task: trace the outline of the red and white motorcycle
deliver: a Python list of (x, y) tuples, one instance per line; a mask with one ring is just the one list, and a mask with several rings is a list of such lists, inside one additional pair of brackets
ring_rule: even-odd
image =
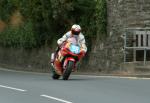
[[(63, 80), (68, 80), (69, 76), (70, 76), (71, 72), (76, 71), (76, 63), (85, 55), (85, 51), (84, 53), (82, 49), (78, 44), (77, 41), (73, 36), (72, 38), (70, 38), (65, 42), (61, 45), (60, 49), (56, 55), (55, 60), (51, 60), (54, 62), (52, 63), (51, 64), (53, 68), (52, 69), (52, 74), (53, 72), (52, 77), (54, 79), (59, 79), (61, 75), (63, 78)], [(54, 59), (54, 53), (51, 54), (51, 59)]]

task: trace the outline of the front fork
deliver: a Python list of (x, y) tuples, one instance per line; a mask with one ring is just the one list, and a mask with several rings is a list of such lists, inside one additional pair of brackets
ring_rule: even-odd
[(65, 70), (68, 63), (68, 61), (73, 61), (74, 63), (74, 69), (73, 67), (72, 71), (75, 71), (76, 67), (76, 60), (74, 58), (68, 57), (67, 57), (64, 62), (63, 65), (63, 69)]

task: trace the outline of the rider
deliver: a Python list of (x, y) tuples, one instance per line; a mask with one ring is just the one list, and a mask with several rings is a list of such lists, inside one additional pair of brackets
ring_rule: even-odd
[(81, 51), (80, 52), (84, 55), (87, 51), (87, 47), (85, 43), (85, 39), (83, 34), (81, 33), (81, 29), (80, 25), (75, 24), (73, 25), (72, 26), (70, 31), (69, 31), (65, 34), (64, 34), (62, 38), (58, 39), (57, 43), (58, 45), (58, 47), (56, 51), (55, 56), (55, 58), (58, 51), (59, 51), (60, 47), (63, 43), (64, 42), (68, 40), (69, 38), (74, 37), (78, 40), (77, 41), (81, 48)]
[(58, 43), (59, 46), (68, 39), (68, 38), (73, 37), (77, 38), (78, 43), (82, 49), (82, 52), (86, 53), (87, 52), (87, 48), (85, 44), (85, 40), (84, 36), (81, 32), (81, 27), (79, 25), (75, 24), (70, 28), (72, 29), (65, 34), (64, 35), (62, 38), (58, 39), (57, 43)]

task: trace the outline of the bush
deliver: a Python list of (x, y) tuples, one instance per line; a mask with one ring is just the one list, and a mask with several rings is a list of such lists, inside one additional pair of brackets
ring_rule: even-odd
[(6, 31), (0, 34), (0, 44), (4, 46), (22, 47), (29, 48), (37, 46), (41, 46), (46, 44), (48, 42), (50, 43), (61, 37), (64, 33), (65, 32), (70, 29), (71, 25), (75, 23), (81, 25), (83, 32), (88, 39), (89, 41), (91, 37), (92, 37), (100, 39), (100, 38), (104, 38), (106, 35), (106, 25), (107, 15), (106, 0), (0, 0), (0, 19), (4, 20), (9, 22), (9, 20), (14, 11), (16, 10), (20, 12), (24, 19), (25, 24), (23, 26), (16, 28), (9, 26)]
[(0, 19), (8, 22), (9, 17), (10, 17), (12, 12), (14, 11), (15, 7), (13, 2), (11, 1), (13, 0), (0, 0)]
[(4, 32), (0, 33), (0, 45), (7, 47), (12, 47), (19, 48), (23, 47), (24, 48), (31, 48), (36, 46), (36, 42), (35, 35), (33, 31), (33, 26), (31, 22), (29, 22), (25, 24), (20, 27), (10, 27), (12, 26), (7, 27), (7, 28)]

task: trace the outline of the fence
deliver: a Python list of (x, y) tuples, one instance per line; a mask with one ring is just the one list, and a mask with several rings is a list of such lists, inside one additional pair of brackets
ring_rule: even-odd
[[(150, 28), (127, 28), (125, 29), (124, 40), (124, 62), (135, 62), (139, 59), (136, 59), (142, 57), (141, 55), (143, 55), (143, 60), (142, 60), (144, 63), (145, 66), (147, 60), (148, 62), (150, 58), (149, 51), (150, 53)], [(148, 55), (147, 53), (148, 51)]]

